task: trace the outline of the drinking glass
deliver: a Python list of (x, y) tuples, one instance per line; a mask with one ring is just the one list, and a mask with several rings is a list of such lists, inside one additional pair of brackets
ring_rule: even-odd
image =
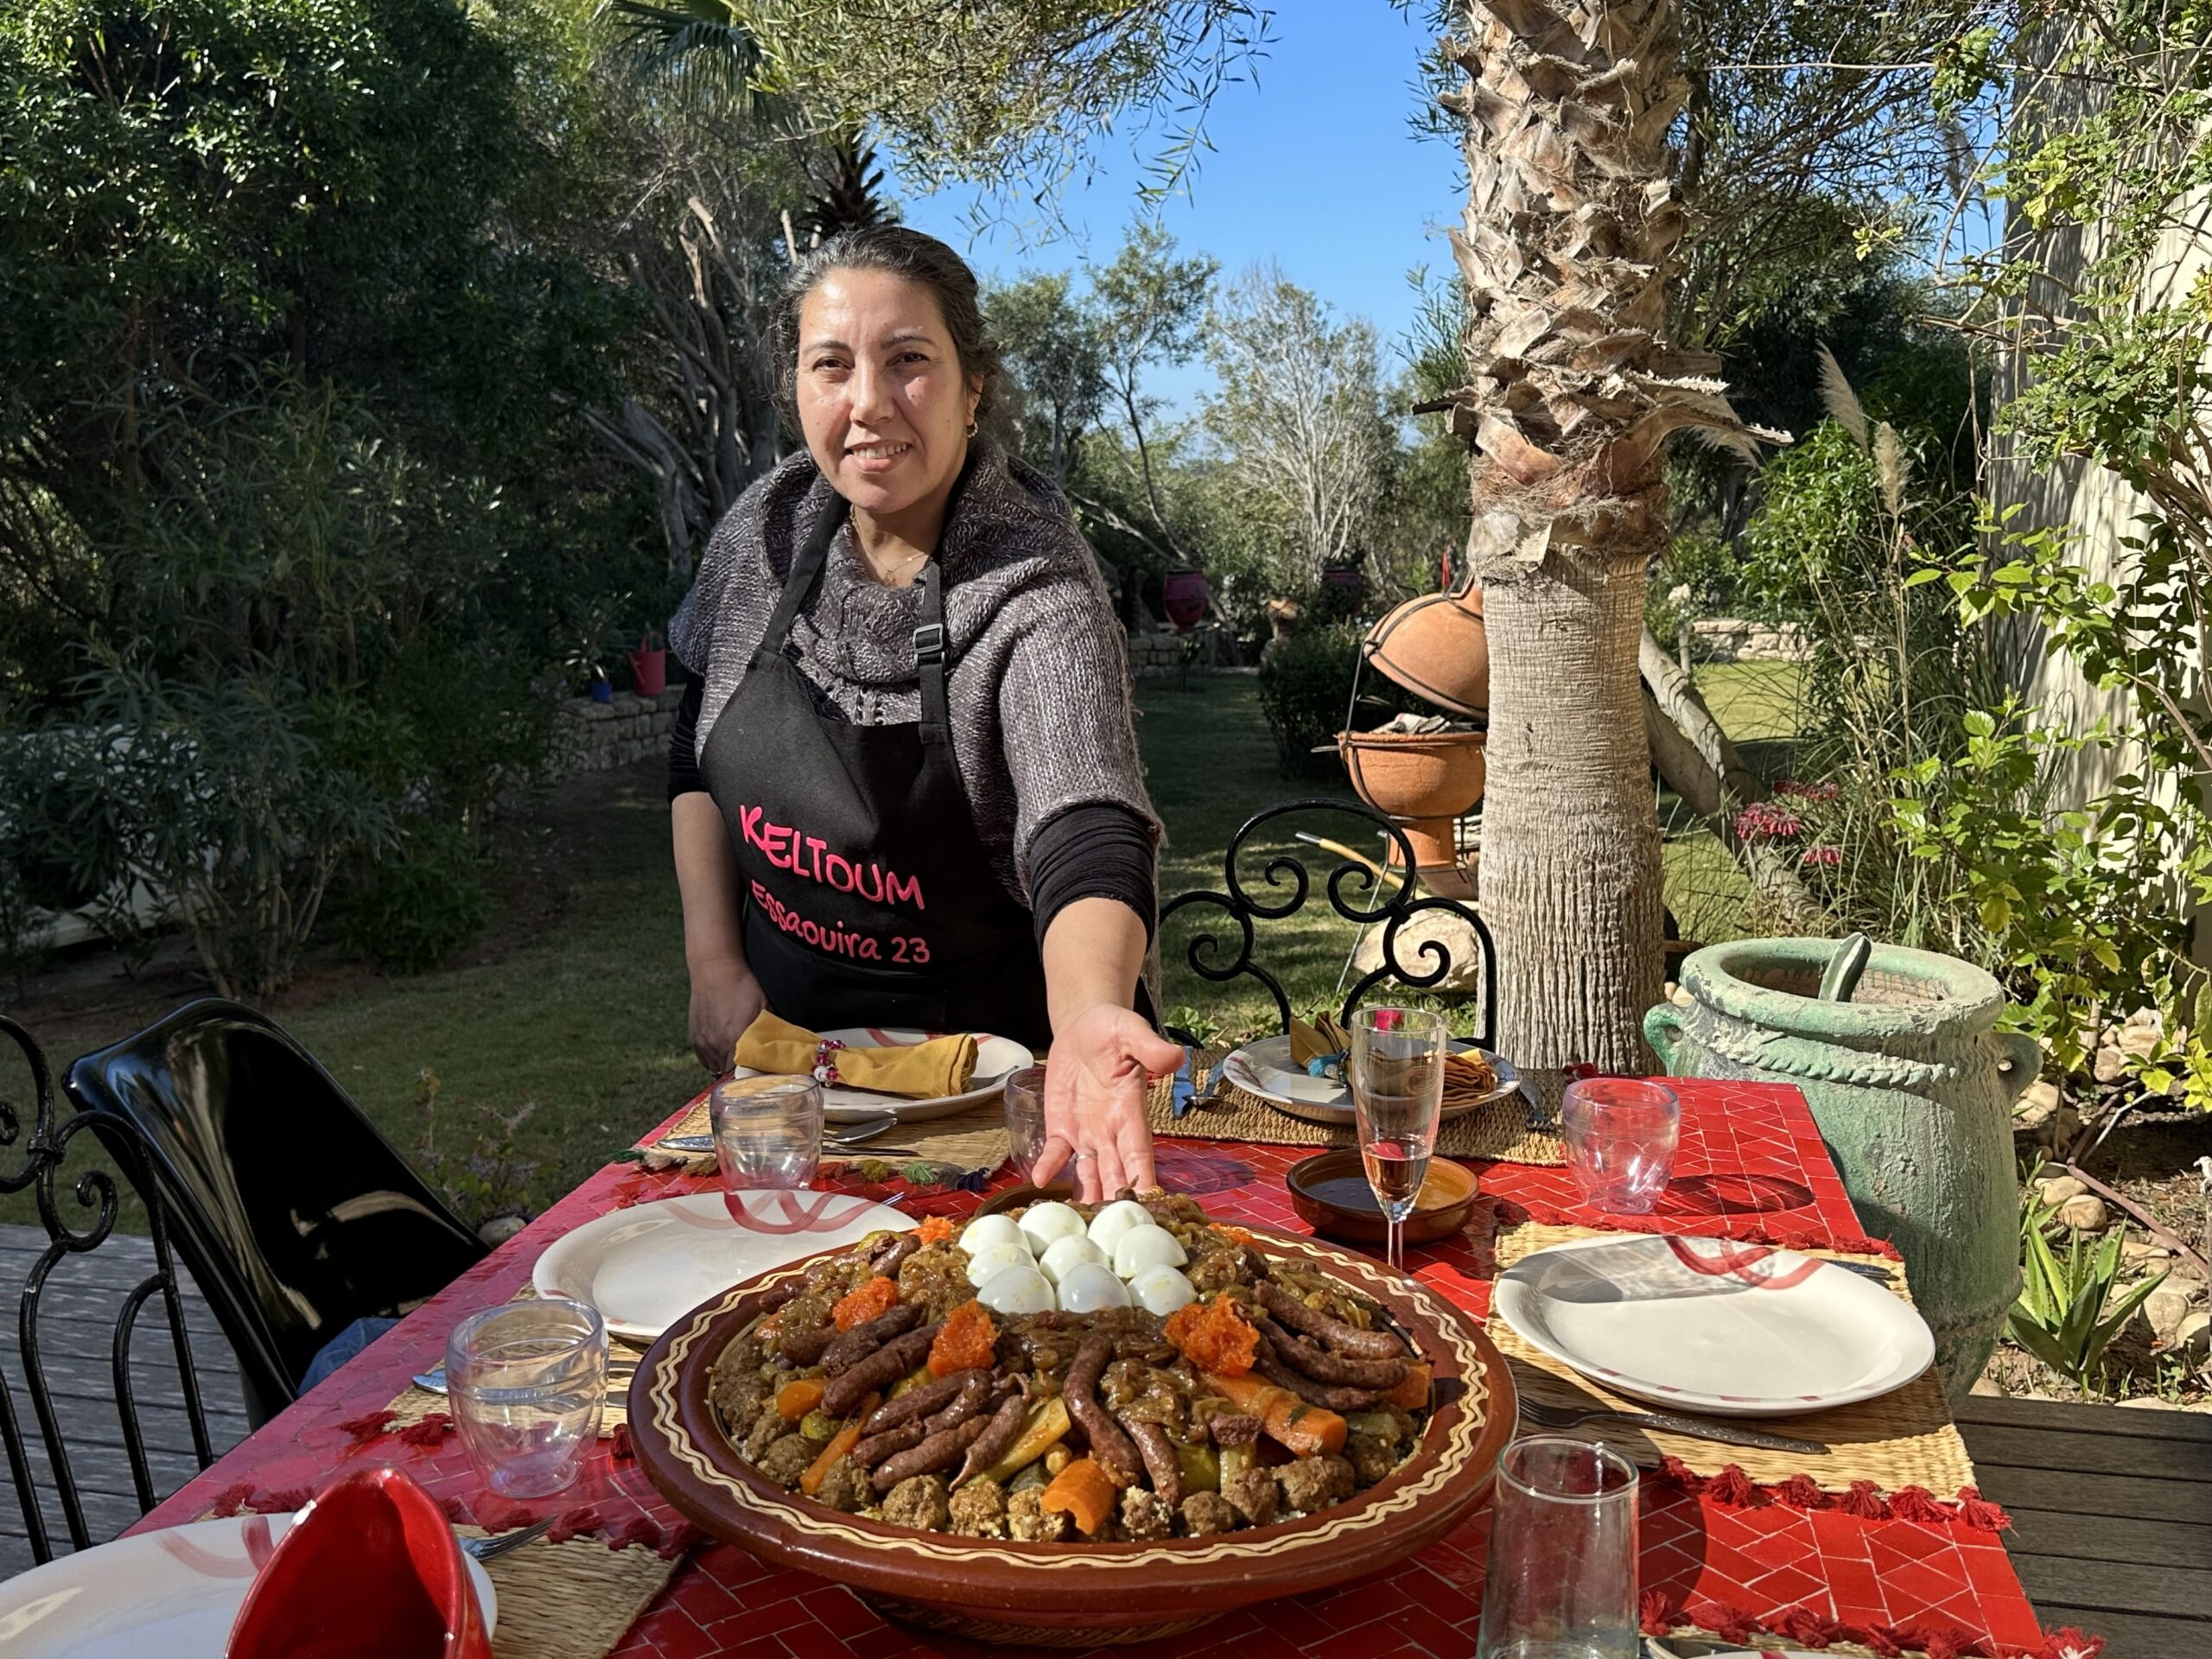
[(445, 1361), (448, 1405), (455, 1427), (475, 1470), (493, 1492), (508, 1498), (539, 1498), (561, 1492), (574, 1482), (598, 1433), (607, 1385), (607, 1335), (600, 1314), (588, 1305), (556, 1297), (496, 1306), (464, 1319), (449, 1334)]
[(1570, 1170), (1587, 1204), (1618, 1214), (1640, 1214), (1650, 1211), (1669, 1182), (1678, 1142), (1681, 1108), (1675, 1091), (1650, 1081), (1624, 1078), (1592, 1078), (1569, 1084), (1563, 1095), (1561, 1124)]
[(823, 1123), (823, 1099), (820, 1086), (810, 1078), (766, 1076), (728, 1080), (717, 1086), (709, 1101), (710, 1123), (723, 1185), (731, 1193), (754, 1189), (803, 1189), (811, 1185), (817, 1175)]
[(1433, 1148), (1440, 1109), (1448, 1036), (1443, 1015), (1429, 1010), (1373, 1007), (1357, 1011), (1352, 1019), (1349, 1073), (1364, 1170), (1387, 1224), (1387, 1263), (1402, 1272), (1402, 1224), (1415, 1205)]
[(1033, 1172), (1046, 1141), (1044, 1100), (1046, 1066), (1033, 1065), (1011, 1072), (1003, 1086), (1005, 1120), (1009, 1136), (1011, 1161), (1025, 1180), (1033, 1179)]
[(1494, 1492), (1492, 1521), (1476, 1659), (1636, 1659), (1639, 1648), (1637, 1587), (1637, 1472), (1630, 1461), (1608, 1447), (1563, 1436), (1534, 1436), (1513, 1441), (1501, 1458)]

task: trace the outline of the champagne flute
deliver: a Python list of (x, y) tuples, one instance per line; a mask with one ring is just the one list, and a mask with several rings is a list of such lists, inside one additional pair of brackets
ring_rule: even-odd
[(1431, 1010), (1372, 1007), (1357, 1011), (1352, 1024), (1349, 1072), (1363, 1160), (1368, 1180), (1386, 1219), (1388, 1264), (1402, 1273), (1402, 1224), (1414, 1209), (1425, 1179), (1439, 1124), (1448, 1037), (1444, 1016)]

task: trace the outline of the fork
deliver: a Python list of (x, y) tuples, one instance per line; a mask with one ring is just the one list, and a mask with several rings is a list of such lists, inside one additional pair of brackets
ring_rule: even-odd
[(1641, 1413), (1602, 1407), (1584, 1408), (1545, 1405), (1522, 1395), (1517, 1403), (1521, 1416), (1545, 1428), (1565, 1429), (1594, 1420), (1613, 1421), (1641, 1429), (1653, 1429), (1692, 1438), (1781, 1452), (1824, 1454), (1830, 1449), (1822, 1443), (1786, 1437), (1725, 1423), (1668, 1413)]
[(556, 1517), (549, 1516), (530, 1526), (492, 1537), (478, 1538), (461, 1537), (457, 1540), (464, 1552), (480, 1563), (490, 1560), (535, 1541), (550, 1531)]

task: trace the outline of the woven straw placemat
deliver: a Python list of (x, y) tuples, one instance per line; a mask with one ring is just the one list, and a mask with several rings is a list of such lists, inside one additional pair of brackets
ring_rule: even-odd
[[(1174, 1078), (1156, 1079), (1147, 1096), (1147, 1120), (1155, 1135), (1219, 1141), (1315, 1147), (1351, 1147), (1357, 1135), (1350, 1125), (1336, 1128), (1294, 1116), (1236, 1086), (1224, 1084), (1213, 1103), (1194, 1108), (1179, 1119), (1172, 1116)], [(1556, 1134), (1534, 1119), (1537, 1115), (1524, 1095), (1517, 1092), (1440, 1126), (1435, 1152), (1441, 1156), (1557, 1166), (1565, 1162), (1564, 1148)], [(1193, 1052), (1192, 1073), (1195, 1096), (1206, 1095), (1216, 1068), (1232, 1050), (1222, 1047)]]
[[(922, 1160), (971, 1170), (995, 1171), (1009, 1157), (1010, 1145), (1001, 1103), (996, 1098), (955, 1115), (924, 1122), (895, 1124), (877, 1139), (888, 1147), (906, 1149)], [(663, 1136), (658, 1133), (652, 1140), (638, 1143), (643, 1166), (650, 1170), (681, 1166), (687, 1173), (709, 1175), (718, 1167), (714, 1153), (664, 1152), (656, 1144)], [(702, 1098), (666, 1135), (678, 1137), (709, 1134), (708, 1103)], [(824, 1160), (828, 1163), (848, 1164), (868, 1157), (865, 1141), (861, 1153)], [(882, 1160), (894, 1166), (912, 1160), (903, 1156), (885, 1156)], [(826, 1128), (834, 1135), (837, 1126), (830, 1123)]]
[[(1899, 1390), (1854, 1404), (1788, 1418), (1746, 1420), (1746, 1426), (1827, 1445), (1826, 1455), (1775, 1452), (1629, 1427), (1618, 1421), (1595, 1421), (1566, 1432), (1605, 1442), (1646, 1466), (1658, 1466), (1663, 1455), (1672, 1455), (1699, 1475), (1715, 1475), (1732, 1463), (1757, 1484), (1778, 1484), (1802, 1471), (1827, 1491), (1848, 1491), (1853, 1481), (1871, 1481), (1887, 1492), (1916, 1484), (1947, 1498), (1975, 1481), (1974, 1469), (1933, 1370)], [(1648, 1403), (1609, 1392), (1526, 1343), (1503, 1318), (1491, 1317), (1487, 1330), (1510, 1360), (1517, 1386), (1540, 1402), (1584, 1408), (1602, 1406), (1637, 1413), (1657, 1409)], [(1498, 1232), (1493, 1247), (1498, 1273), (1537, 1250), (1578, 1239), (1645, 1236), (1529, 1222)], [(1875, 1256), (1812, 1249), (1803, 1253), (1874, 1271), (1892, 1292), (1910, 1301), (1902, 1264)]]
[[(652, 1548), (638, 1546), (613, 1550), (596, 1539), (577, 1538), (557, 1544), (541, 1539), (483, 1563), (499, 1597), (498, 1626), (492, 1644), (497, 1659), (603, 1659), (679, 1569), (681, 1559), (664, 1560)], [(465, 1535), (486, 1536), (480, 1529), (463, 1525), (455, 1529)]]

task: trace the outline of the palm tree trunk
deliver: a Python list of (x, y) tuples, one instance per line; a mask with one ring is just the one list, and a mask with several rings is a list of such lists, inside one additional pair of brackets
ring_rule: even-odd
[(1547, 1068), (1577, 1060), (1639, 1071), (1649, 1062), (1640, 1021), (1662, 988), (1661, 869), (1637, 660), (1647, 572), (1669, 540), (1663, 448), (1670, 432), (1690, 426), (1746, 443), (1710, 354), (1674, 351), (1662, 337), (1684, 213), (1671, 179), (1667, 130), (1686, 97), (1672, 0), (1466, 0), (1469, 36), (1443, 43), (1471, 81), (1444, 101), (1468, 121), (1469, 205), (1453, 250), (1469, 290), (1468, 384), (1451, 397), (1452, 429), (1471, 442), (1472, 563), (1482, 581), (1492, 665), (1489, 770), (1480, 868), (1480, 902), (1498, 947), (1500, 1044), (1516, 1064)]

